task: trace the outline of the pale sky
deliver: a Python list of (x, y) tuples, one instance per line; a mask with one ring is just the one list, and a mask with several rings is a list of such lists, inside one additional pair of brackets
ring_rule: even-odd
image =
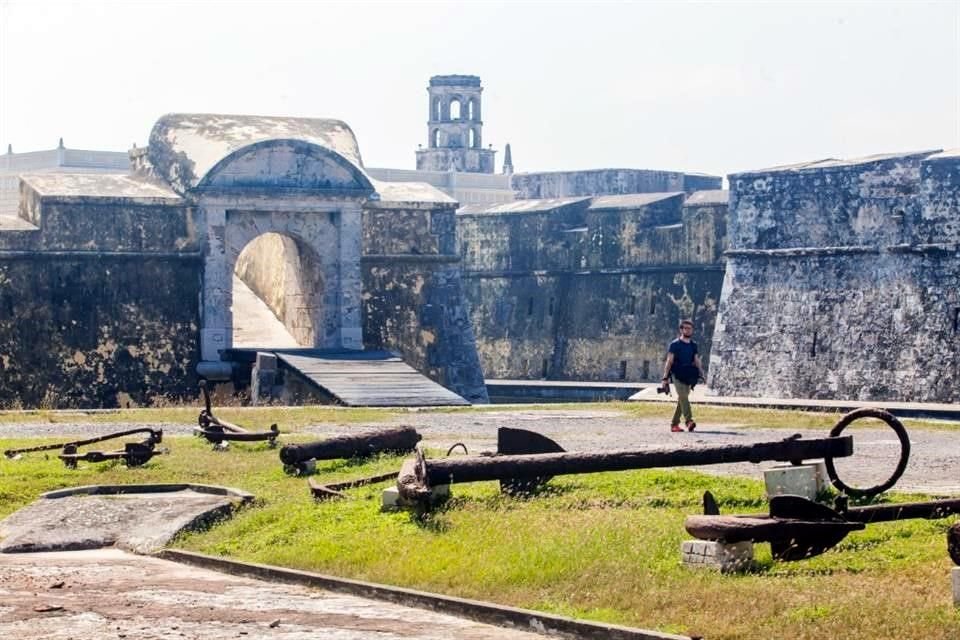
[(428, 77), (441, 74), (478, 74), (483, 82), (483, 142), (496, 148), (498, 171), (506, 142), (510, 142), (517, 172), (617, 167), (727, 173), (829, 157), (847, 158), (887, 152), (960, 147), (960, 0), (937, 2), (470, 2), (233, 2), (0, 0), (0, 154), (12, 143), (15, 152), (54, 148), (61, 135), (69, 148), (125, 151), (134, 143), (143, 146), (157, 117), (172, 111), (339, 118), (353, 127), (367, 167), (415, 168), (414, 149), (427, 141)]

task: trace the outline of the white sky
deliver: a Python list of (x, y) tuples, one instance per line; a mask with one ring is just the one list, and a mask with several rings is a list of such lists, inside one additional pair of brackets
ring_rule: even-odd
[(621, 167), (726, 173), (827, 157), (854, 157), (882, 152), (960, 147), (960, 2), (637, 2), (423, 2), (189, 2), (142, 0), (121, 3), (0, 0), (0, 154), (12, 143), (15, 152), (53, 148), (61, 135), (69, 148), (118, 150), (145, 144), (154, 121), (166, 112), (204, 112), (341, 118), (354, 128), (366, 166), (414, 168), (416, 144), (426, 144), (427, 84), (431, 75), (461, 73), (481, 76), (483, 87), (484, 146), (493, 143), (500, 168), (504, 144), (510, 142), (517, 171)]

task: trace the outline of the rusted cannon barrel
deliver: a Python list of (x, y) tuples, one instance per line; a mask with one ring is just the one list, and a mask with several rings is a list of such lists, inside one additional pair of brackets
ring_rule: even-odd
[(399, 474), (398, 487), (401, 498), (421, 502), (429, 498), (431, 486), (480, 481), (534, 478), (548, 476), (650, 468), (692, 466), (741, 462), (781, 461), (792, 462), (830, 457), (841, 457), (853, 455), (852, 437), (846, 436), (806, 440), (794, 437), (785, 440), (747, 445), (729, 445), (695, 448), (629, 451), (577, 452), (463, 457), (427, 460), (420, 455), (404, 463)]
[(361, 457), (383, 452), (408, 452), (413, 450), (421, 437), (413, 427), (404, 426), (395, 428), (365, 430), (350, 434), (338, 436), (315, 442), (302, 444), (289, 444), (282, 447), (279, 453), (280, 459), (285, 465), (292, 466), (304, 463), (312, 459), (331, 459)]

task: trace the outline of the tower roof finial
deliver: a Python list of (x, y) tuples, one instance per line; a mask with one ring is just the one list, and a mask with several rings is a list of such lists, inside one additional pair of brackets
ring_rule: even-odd
[(505, 145), (503, 170), (503, 174), (508, 175), (512, 175), (514, 171), (512, 160), (512, 156), (511, 147), (509, 143)]

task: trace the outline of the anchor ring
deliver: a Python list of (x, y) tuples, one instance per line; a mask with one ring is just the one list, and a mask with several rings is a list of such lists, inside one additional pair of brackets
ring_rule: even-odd
[(904, 425), (893, 415), (887, 411), (881, 409), (867, 408), (860, 408), (845, 414), (830, 431), (830, 437), (838, 437), (845, 428), (858, 419), (871, 417), (879, 419), (888, 425), (896, 434), (900, 442), (901, 451), (898, 463), (892, 475), (884, 482), (868, 488), (862, 488), (852, 487), (840, 480), (835, 467), (833, 457), (825, 457), (826, 470), (831, 482), (836, 489), (849, 496), (866, 497), (873, 497), (891, 488), (897, 482), (904, 472), (908, 462), (910, 451), (910, 441)]

